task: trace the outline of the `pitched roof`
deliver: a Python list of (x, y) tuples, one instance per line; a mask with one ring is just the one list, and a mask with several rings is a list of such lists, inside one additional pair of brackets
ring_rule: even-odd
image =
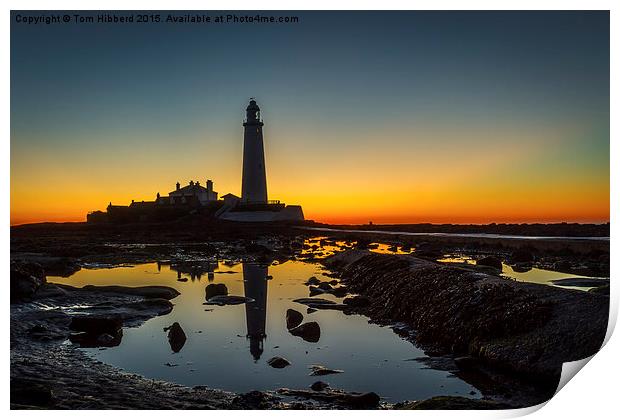
[(187, 185), (177, 190), (175, 190), (169, 193), (169, 195), (172, 195), (176, 193), (191, 194), (192, 194), (209, 191), (204, 187), (201, 185), (197, 184), (193, 184), (191, 185)]

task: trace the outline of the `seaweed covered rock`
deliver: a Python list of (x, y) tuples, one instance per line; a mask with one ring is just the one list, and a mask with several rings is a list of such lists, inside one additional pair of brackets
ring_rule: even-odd
[(609, 305), (607, 296), (536, 284), (517, 282), (475, 270), (446, 266), (411, 256), (385, 255), (355, 250), (336, 255), (325, 262), (328, 267), (338, 271), (350, 292), (368, 297), (370, 304), (359, 310), (372, 319), (394, 322), (404, 322), (416, 331), (416, 342), (439, 351), (467, 354), (485, 363), (514, 372), (537, 375), (537, 380), (557, 383), (563, 362), (589, 357), (599, 350), (606, 333)]

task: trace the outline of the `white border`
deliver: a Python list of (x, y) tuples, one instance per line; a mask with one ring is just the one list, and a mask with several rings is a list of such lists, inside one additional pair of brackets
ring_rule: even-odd
[[(10, 79), (10, 33), (9, 14), (11, 9), (32, 10), (40, 9), (89, 10), (171, 9), (208, 10), (339, 10), (352, 8), (366, 10), (404, 10), (408, 9), (433, 10), (611, 10), (611, 75), (618, 74), (618, 37), (617, 1), (551, 1), (547, 0), (495, 1), (457, 1), (413, 2), (386, 0), (375, 2), (366, 0), (337, 2), (321, 0), (305, 3), (301, 2), (289, 3), (282, 1), (264, 0), (259, 3), (245, 0), (215, 1), (177, 0), (172, 3), (161, 1), (111, 0), (106, 2), (62, 1), (4, 1), (5, 9), (2, 34), (4, 56), (2, 96), (2, 119), (5, 139), (2, 143), (3, 171), (6, 175), (2, 183), (3, 197), (10, 197), (10, 133), (9, 128), (10, 97), (9, 93)], [(542, 409), (533, 414), (533, 418), (547, 419), (558, 418), (562, 419), (607, 418), (615, 417), (618, 411), (615, 381), (620, 372), (616, 355), (620, 354), (620, 346), (617, 338), (613, 337), (607, 344), (578, 375), (578, 379), (571, 381)], [(380, 415), (402, 418), (414, 416), (418, 418), (505, 418), (519, 416), (535, 411), (534, 408), (500, 412), (475, 412), (469, 411), (447, 412), (353, 412), (333, 411), (321, 412), (320, 415), (329, 418), (368, 418)], [(275, 411), (251, 412), (233, 412), (221, 411), (216, 413), (190, 412), (172, 414), (199, 419), (205, 416), (215, 416), (219, 418), (235, 418), (249, 415), (259, 418), (282, 419), (292, 416), (308, 419), (319, 413), (313, 412), (281, 412)], [(13, 411), (9, 414), (16, 418), (46, 417), (51, 419), (72, 418), (86, 415), (93, 419), (103, 419), (108, 416), (108, 412), (52, 412)], [(616, 79), (611, 77), (611, 162), (618, 163), (617, 113), (618, 85)], [(618, 167), (611, 165), (611, 237), (617, 237), (618, 229), (614, 222), (618, 213)], [(5, 221), (2, 228), (4, 238), (3, 249), (5, 257), (3, 267), (4, 281), (8, 283), (8, 271), (10, 204), (7, 199), (1, 210)], [(9, 354), (5, 354), (3, 370), (2, 394), (5, 410), (9, 408)], [(612, 298), (611, 323), (615, 324), (618, 308), (618, 289), (612, 286)], [(612, 239), (611, 257), (613, 284), (618, 272), (617, 265), (612, 263), (620, 257)], [(9, 323), (7, 314), (3, 320), (5, 342), (4, 346), (5, 352), (9, 353)], [(134, 417), (137, 412), (116, 412), (113, 416)], [(167, 417), (170, 413), (150, 412), (148, 416), (159, 418)], [(5, 309), (9, 304), (9, 295), (4, 288)]]

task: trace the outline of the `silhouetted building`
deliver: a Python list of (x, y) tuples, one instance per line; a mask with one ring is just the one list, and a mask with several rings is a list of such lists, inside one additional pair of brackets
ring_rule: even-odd
[(165, 262), (157, 261), (157, 269), (160, 273), (162, 266), (168, 266), (171, 271), (176, 271), (178, 280), (184, 275), (189, 275), (192, 281), (201, 279), (203, 275), (207, 273), (209, 281), (212, 281), (214, 277), (214, 272), (218, 267), (218, 261), (202, 261), (198, 262), (194, 261), (183, 261)]
[(257, 264), (243, 263), (244, 292), (246, 297), (252, 298), (254, 301), (245, 304), (246, 315), (247, 333), (246, 337), (250, 340), (250, 351), (255, 361), (259, 359), (263, 352), (263, 342), (266, 336), (267, 287), (267, 279), (268, 267)]
[(190, 181), (188, 185), (181, 187), (180, 183), (176, 182), (176, 188), (166, 196), (161, 196), (159, 191), (153, 201), (134, 201), (128, 206), (109, 205), (106, 212), (95, 211), (87, 214), (87, 223), (118, 223), (153, 222), (173, 220), (187, 215), (200, 214), (231, 221), (246, 222), (300, 221), (305, 219), (300, 205), (286, 205), (277, 200), (268, 200), (264, 149), (262, 128), (263, 124), (260, 115), (260, 108), (252, 97), (246, 109), (246, 117), (243, 122), (244, 130), (242, 189), (241, 198), (229, 193), (223, 196), (223, 200), (218, 200), (218, 193), (213, 190), (213, 181), (206, 180), (206, 186), (202, 186), (199, 182)]
[(199, 182), (190, 181), (188, 185), (183, 187), (177, 182), (175, 191), (169, 192), (169, 201), (171, 205), (178, 204), (185, 204), (196, 199), (201, 205), (205, 205), (211, 202), (217, 201), (218, 197), (218, 193), (213, 190), (213, 181), (207, 179), (206, 187), (201, 186)]
[(129, 206), (124, 206), (109, 204), (105, 212), (92, 212), (87, 215), (87, 223), (103, 223), (107, 222), (120, 223), (164, 221), (171, 220), (190, 214), (204, 213), (213, 216), (218, 209), (224, 205), (224, 201), (218, 201), (218, 193), (213, 190), (213, 184), (212, 180), (207, 180), (206, 187), (201, 186), (199, 182), (190, 181), (188, 185), (183, 187), (177, 182), (175, 191), (170, 192), (169, 196), (163, 197), (158, 193), (153, 201), (132, 201)]

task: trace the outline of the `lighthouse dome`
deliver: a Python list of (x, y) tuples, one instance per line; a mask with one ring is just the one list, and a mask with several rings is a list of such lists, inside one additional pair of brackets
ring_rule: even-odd
[(253, 99), (251, 99), (247, 108), (246, 107), (246, 111), (259, 111), (260, 109), (255, 100)]

